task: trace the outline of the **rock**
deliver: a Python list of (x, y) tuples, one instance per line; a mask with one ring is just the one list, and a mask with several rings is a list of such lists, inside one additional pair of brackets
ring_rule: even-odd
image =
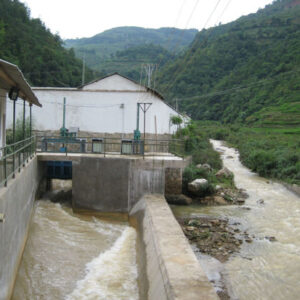
[(227, 156), (226, 158), (231, 159), (235, 158), (232, 156)]
[(239, 198), (236, 200), (237, 204), (241, 204), (240, 205), (245, 203), (245, 199)]
[(169, 204), (182, 205), (190, 205), (192, 203), (192, 199), (182, 194), (178, 194), (180, 195), (165, 195), (165, 197), (167, 201)]
[(244, 240), (248, 243), (252, 243), (253, 240), (250, 238), (248, 238)]
[(191, 226), (199, 226), (200, 224), (200, 222), (194, 219), (190, 220), (189, 219), (188, 225)]
[(233, 175), (233, 174), (230, 170), (225, 167), (222, 168), (222, 169), (218, 171), (215, 175), (217, 176), (215, 177), (232, 177)]
[(206, 163), (202, 165), (202, 169), (203, 168), (209, 171), (212, 171), (212, 169), (210, 165)]
[(227, 205), (228, 204), (224, 198), (219, 196), (215, 196), (214, 198), (214, 202), (220, 205)]
[(208, 185), (208, 181), (205, 179), (196, 179), (190, 183), (188, 183), (188, 191), (197, 195), (197, 194), (201, 194), (207, 189)]
[[(223, 188), (219, 185), (216, 185), (215, 188), (216, 191), (219, 191)], [(220, 193), (223, 194), (225, 193)]]
[(272, 242), (274, 242), (278, 240), (273, 236), (269, 236), (271, 237), (266, 236), (265, 238)]
[(186, 229), (188, 231), (193, 231), (197, 228), (192, 226), (191, 226), (187, 226)]
[(264, 200), (263, 199), (259, 199), (257, 202), (258, 204), (263, 205), (264, 204)]
[(196, 168), (200, 169), (204, 169), (208, 171), (212, 171), (212, 169), (210, 165), (206, 163), (204, 164), (200, 164), (196, 165)]
[(249, 207), (241, 207), (241, 209), (246, 210), (251, 210), (251, 208)]
[(213, 219), (212, 221), (211, 219), (211, 224), (215, 226), (219, 225), (220, 223), (221, 222), (217, 219)]

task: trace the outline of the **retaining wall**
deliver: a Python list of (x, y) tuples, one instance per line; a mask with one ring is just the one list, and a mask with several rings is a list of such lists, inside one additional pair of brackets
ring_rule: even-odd
[(38, 161), (35, 156), (21, 171), (22, 172), (16, 174), (16, 178), (9, 180), (7, 187), (0, 188), (0, 213), (4, 213), (4, 222), (0, 222), (0, 299), (2, 300), (10, 298), (13, 290), (14, 283), (17, 273), (18, 267), (20, 262), (27, 238), (29, 225), (33, 208), (33, 206), (40, 179), (42, 176), (42, 168), (38, 165)]
[[(166, 169), (178, 169), (177, 175), (182, 176), (182, 168), (186, 166), (186, 161), (180, 160), (147, 159), (119, 158), (88, 157), (83, 156), (73, 161), (72, 170), (72, 177), (73, 183), (72, 196), (73, 210), (80, 212), (85, 212), (122, 213), (128, 213), (138, 200), (145, 194), (151, 194), (155, 193), (164, 194), (165, 188), (165, 174)], [(181, 176), (178, 181), (179, 189), (181, 189)]]
[(141, 299), (157, 300), (158, 299), (162, 300), (166, 299), (171, 300), (176, 299), (181, 300), (202, 300), (219, 299), (212, 286), (208, 280), (180, 227), (173, 215), (163, 195), (154, 194), (152, 195), (145, 195), (133, 208), (130, 212), (130, 218), (131, 224), (137, 228), (138, 234), (138, 263), (141, 276), (140, 281), (145, 294), (141, 295)]

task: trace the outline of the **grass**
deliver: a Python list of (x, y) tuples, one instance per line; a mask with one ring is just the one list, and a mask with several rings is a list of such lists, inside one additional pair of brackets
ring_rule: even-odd
[[(183, 175), (183, 190), (185, 194), (188, 194), (187, 187), (188, 183), (198, 178), (203, 178), (208, 180), (208, 184), (203, 190), (202, 196), (210, 195), (214, 193), (216, 185), (219, 185), (225, 188), (235, 188), (233, 180), (233, 177), (227, 178), (218, 178), (215, 176), (216, 172), (222, 168), (222, 162), (219, 155), (213, 148), (209, 141), (210, 135), (205, 131), (196, 123), (193, 122), (185, 128), (179, 130), (174, 138), (180, 138), (185, 140), (184, 151), (184, 156), (192, 156), (192, 163), (184, 170)], [(211, 168), (210, 170), (203, 168), (196, 167), (199, 164), (208, 164)]]
[(198, 123), (198, 126), (207, 132), (209, 136), (215, 139), (225, 140), (228, 143), (239, 150), (242, 163), (253, 171), (264, 177), (276, 179), (293, 184), (300, 184), (300, 127), (255, 127), (251, 128), (247, 127), (242, 127), (237, 125), (225, 126), (216, 124)]

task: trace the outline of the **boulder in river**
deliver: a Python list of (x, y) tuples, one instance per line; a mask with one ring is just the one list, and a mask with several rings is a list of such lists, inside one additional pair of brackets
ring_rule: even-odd
[(207, 190), (208, 186), (208, 182), (207, 180), (202, 178), (203, 179), (196, 179), (188, 184), (188, 191), (196, 195), (200, 195), (204, 193)]
[(169, 204), (182, 205), (190, 205), (192, 203), (192, 199), (182, 194), (171, 195), (169, 194), (164, 196)]

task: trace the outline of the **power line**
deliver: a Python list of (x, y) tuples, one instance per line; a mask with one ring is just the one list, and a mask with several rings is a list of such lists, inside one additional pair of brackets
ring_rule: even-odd
[(218, 19), (220, 20), (223, 16), (225, 12), (229, 6), (232, 0), (228, 0), (228, 1), (223, 10)]
[[(206, 26), (214, 13), (216, 10), (221, 1), (222, 0), (218, 0), (216, 4), (211, 13), (207, 19), (204, 26)], [(179, 71), (176, 72), (175, 73), (175, 78), (171, 83), (166, 86), (165, 90), (167, 90), (167, 88), (172, 87), (175, 83), (178, 77)], [(179, 70), (184, 66), (185, 66), (185, 62), (188, 56), (189, 52), (187, 51), (183, 58), (183, 63), (179, 66)]]
[[(282, 79), (280, 78), (266, 78), (268, 79), (264, 79), (257, 81), (253, 82), (247, 85), (241, 86), (237, 86), (230, 89), (223, 90), (205, 94), (203, 95), (197, 95), (184, 98), (176, 98), (176, 100), (178, 100), (182, 101), (191, 99), (191, 100), (196, 98), (197, 99), (205, 98), (210, 97), (221, 95), (229, 94), (232, 92), (234, 92), (246, 89), (251, 87), (260, 85), (266, 83), (274, 82)], [(298, 70), (294, 70), (282, 73), (276, 76), (279, 76), (300, 72), (300, 69), (296, 69)]]
[(217, 8), (221, 1), (222, 0), (218, 0), (218, 1), (215, 6), (210, 15), (206, 21), (203, 27), (204, 29), (206, 27), (210, 20), (212, 16), (215, 12)]

